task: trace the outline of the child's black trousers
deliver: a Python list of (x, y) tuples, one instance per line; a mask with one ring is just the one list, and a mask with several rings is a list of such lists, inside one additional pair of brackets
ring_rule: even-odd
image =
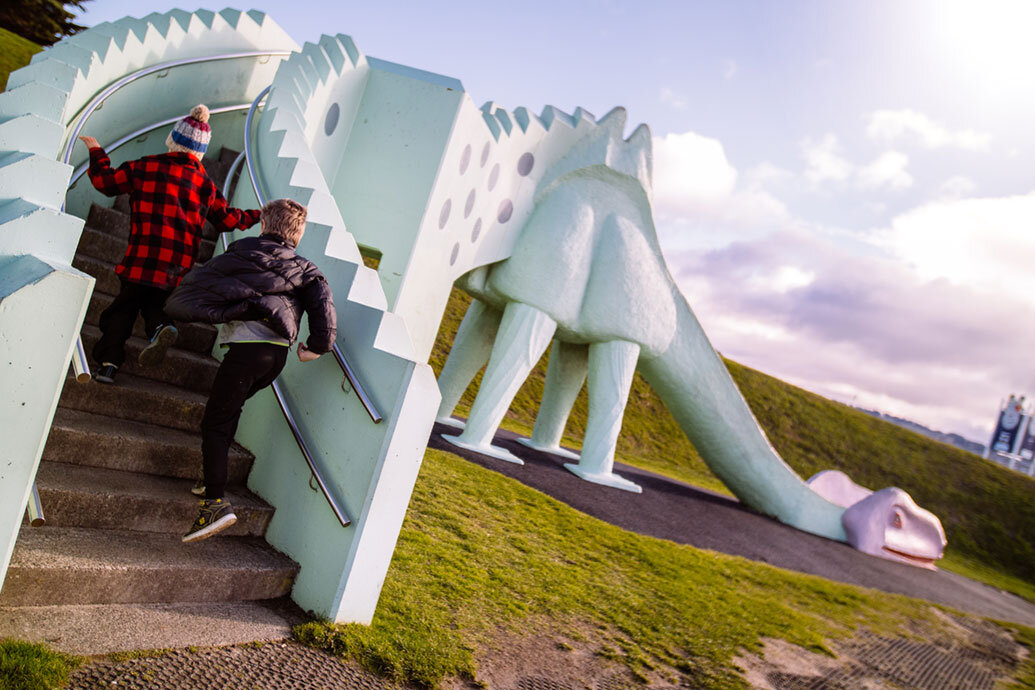
[(172, 290), (131, 282), (120, 278), (121, 288), (114, 300), (102, 313), (99, 318), (101, 337), (95, 345), (92, 352), (95, 361), (101, 364), (108, 363), (121, 367), (125, 359), (125, 343), (130, 337), (138, 315), (143, 315), (146, 335), (150, 338), (162, 324), (171, 323), (163, 311), (164, 303)]
[(270, 385), (284, 368), (289, 350), (288, 346), (264, 343), (231, 343), (216, 375), (201, 424), (204, 481), (207, 499), (223, 498), (228, 476), (228, 453), (234, 438), (245, 401), (260, 390)]

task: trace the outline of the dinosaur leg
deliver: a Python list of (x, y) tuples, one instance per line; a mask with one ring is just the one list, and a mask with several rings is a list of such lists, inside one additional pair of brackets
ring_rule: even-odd
[(565, 467), (580, 477), (588, 481), (637, 493), (642, 491), (640, 486), (613, 473), (614, 454), (640, 350), (639, 345), (624, 341), (612, 341), (590, 345), (588, 385), (589, 397), (589, 414), (581, 459), (578, 464), (566, 463)]
[(444, 439), (455, 445), (518, 464), (524, 464), (521, 460), (504, 449), (492, 446), (491, 442), (513, 398), (549, 344), (556, 329), (556, 323), (542, 311), (521, 303), (511, 302), (505, 308), (492, 353), (464, 431), (457, 437), (443, 435)]
[(446, 362), (438, 378), (438, 382), (442, 398), (436, 421), (461, 429), (465, 424), (451, 416), (456, 406), (478, 371), (488, 362), (496, 334), (503, 314), (479, 300), (474, 299), (469, 307), (455, 336), (454, 341)]
[(555, 340), (550, 353), (543, 398), (537, 415), (531, 439), (522, 438), (517, 441), (531, 448), (577, 461), (580, 456), (570, 451), (559, 446), (567, 420), (575, 401), (586, 379), (588, 367), (588, 347), (583, 344), (573, 344)]

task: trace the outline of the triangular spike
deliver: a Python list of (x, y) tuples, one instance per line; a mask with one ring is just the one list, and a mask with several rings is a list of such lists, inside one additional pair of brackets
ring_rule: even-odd
[(514, 110), (513, 115), (515, 120), (522, 131), (523, 132), (527, 132), (530, 121), (530, 115), (526, 107), (519, 107)]
[(346, 52), (353, 66), (358, 66), (364, 58), (351, 37), (347, 35), (338, 33), (337, 38)]
[(303, 51), (309, 58), (317, 73), (320, 82), (326, 82), (330, 77), (332, 70), (332, 65), (329, 58), (321, 46), (308, 42), (304, 46)]
[(318, 41), (332, 65), (334, 70), (337, 74), (342, 74), (345, 65), (347, 59), (351, 65), (351, 59), (349, 59), (343, 47), (338, 40), (328, 35), (322, 35)]
[(507, 112), (504, 109), (500, 108), (495, 110), (494, 115), (497, 118), (508, 135), (510, 134), (514, 126), (512, 121)]
[(500, 124), (493, 115), (483, 110), (482, 115), (483, 119), (487, 125), (494, 139), (498, 141), (502, 132), (502, 128)]
[(597, 124), (617, 132), (620, 137), (624, 129), (627, 118), (627, 112), (625, 108), (621, 106), (617, 106), (608, 112), (604, 117), (599, 120)]
[(209, 10), (199, 9), (194, 12), (194, 16), (200, 21), (210, 30), (213, 26), (213, 22), (217, 14)]
[(220, 16), (233, 28), (236, 29), (243, 13), (239, 10), (231, 8), (225, 8), (219, 12)]

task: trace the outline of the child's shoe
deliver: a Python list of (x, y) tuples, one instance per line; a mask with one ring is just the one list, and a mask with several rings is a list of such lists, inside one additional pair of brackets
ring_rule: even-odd
[(141, 352), (138, 357), (138, 364), (142, 367), (151, 367), (160, 365), (164, 359), (166, 352), (176, 341), (178, 337), (178, 331), (172, 324), (163, 324), (158, 327), (151, 338), (150, 342)]
[(203, 480), (199, 480), (190, 490), (192, 494), (196, 496), (203, 497), (206, 495), (206, 490), (205, 485)]
[(182, 538), (182, 542), (187, 543), (203, 540), (234, 525), (237, 519), (229, 502), (224, 498), (201, 501), (199, 514), (189, 530)]
[(119, 367), (106, 361), (93, 375), (93, 377), (97, 382), (105, 384), (113, 384)]

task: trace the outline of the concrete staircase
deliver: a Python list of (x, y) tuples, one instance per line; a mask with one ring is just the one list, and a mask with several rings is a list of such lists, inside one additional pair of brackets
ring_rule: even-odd
[[(34, 607), (68, 606), (62, 631), (75, 627), (67, 619), (86, 612), (102, 621), (106, 614), (95, 605), (186, 605), (196, 612), (198, 602), (264, 602), (287, 596), (299, 567), (262, 539), (274, 509), (244, 488), (253, 457), (237, 444), (231, 449), (228, 495), (238, 517), (237, 525), (211, 539), (190, 546), (179, 542), (196, 513), (197, 500), (188, 490), (201, 475), (199, 423), (218, 362), (210, 355), (217, 329), (202, 324), (183, 324), (177, 344), (160, 367), (140, 370), (135, 358), (146, 343), (140, 319), (127, 348), (127, 359), (113, 386), (77, 383), (68, 375), (36, 479), (48, 523), (42, 528), (22, 527), (0, 597), (0, 638), (36, 616)], [(81, 335), (88, 353), (99, 336), (98, 317), (119, 290), (113, 269), (124, 253), (129, 226), (127, 201), (121, 197), (112, 208), (92, 207), (73, 264), (98, 280)], [(219, 158), (204, 161), (208, 174), (220, 185), (235, 154), (224, 149)], [(255, 630), (242, 631), (235, 640), (233, 621), (221, 621), (222, 642), (257, 639)], [(134, 647), (164, 647), (162, 637), (145, 637), (131, 642)], [(201, 259), (211, 257), (215, 242), (206, 239)], [(279, 637), (287, 633), (287, 622), (273, 633), (262, 636)], [(198, 639), (194, 644), (214, 644), (210, 639)], [(253, 622), (254, 612), (240, 616)]]

